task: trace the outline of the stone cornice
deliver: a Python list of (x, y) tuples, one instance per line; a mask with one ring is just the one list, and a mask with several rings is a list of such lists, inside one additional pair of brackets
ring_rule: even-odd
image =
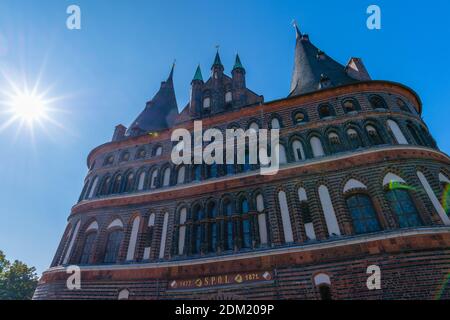
[[(282, 109), (312, 103), (317, 103), (337, 96), (359, 92), (366, 92), (389, 91), (407, 96), (413, 103), (420, 115), (422, 111), (422, 103), (417, 93), (407, 86), (395, 82), (376, 80), (372, 80), (343, 86), (334, 87), (302, 95), (270, 101), (262, 104), (251, 106), (206, 118), (200, 119), (204, 122), (204, 127), (213, 127), (221, 123), (235, 121), (243, 117), (249, 117), (267, 112), (275, 112)], [(169, 129), (158, 132), (158, 137), (147, 135), (125, 139), (120, 141), (108, 142), (93, 149), (89, 154), (87, 158), (87, 164), (89, 168), (92, 161), (98, 154), (142, 144), (157, 143), (166, 140), (170, 140), (171, 132), (177, 128), (185, 128), (189, 130), (193, 128), (193, 121), (188, 121)]]
[(282, 166), (276, 175), (268, 176), (260, 175), (260, 170), (207, 180), (196, 183), (192, 183), (123, 195), (123, 194), (83, 201), (72, 207), (71, 215), (109, 207), (120, 207), (161, 201), (180, 200), (200, 195), (205, 193), (205, 188), (211, 193), (228, 191), (234, 189), (267, 183), (277, 183), (295, 177), (347, 169), (394, 160), (423, 159), (430, 159), (450, 165), (450, 160), (449, 156), (439, 151), (430, 148), (407, 145), (397, 145), (395, 146), (382, 146), (365, 150), (348, 152), (320, 158), (309, 159), (306, 161), (291, 163)]

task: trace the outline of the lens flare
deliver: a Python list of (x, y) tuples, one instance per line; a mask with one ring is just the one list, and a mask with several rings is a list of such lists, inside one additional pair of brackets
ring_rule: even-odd
[(389, 190), (394, 190), (399, 189), (408, 190), (417, 191), (417, 189), (413, 187), (407, 185), (403, 183), (396, 181), (392, 181), (392, 179), (389, 183)]
[(442, 206), (447, 214), (449, 215), (450, 213), (450, 184), (447, 184), (444, 189), (443, 195), (442, 198)]
[(47, 108), (45, 100), (40, 96), (34, 94), (32, 93), (20, 92), (11, 98), (10, 105), (13, 116), (25, 121), (29, 124), (35, 121), (39, 121), (46, 116)]

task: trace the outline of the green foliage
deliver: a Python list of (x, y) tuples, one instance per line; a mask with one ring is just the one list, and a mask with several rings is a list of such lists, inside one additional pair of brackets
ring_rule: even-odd
[(29, 267), (25, 264), (17, 260), (12, 263), (6, 259), (5, 255), (0, 249), (0, 300), (27, 300), (31, 299), (38, 282), (38, 278), (34, 267)]

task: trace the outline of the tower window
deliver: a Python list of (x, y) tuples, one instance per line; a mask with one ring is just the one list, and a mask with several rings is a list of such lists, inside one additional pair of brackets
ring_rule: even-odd
[(379, 145), (383, 143), (383, 142), (376, 128), (371, 125), (367, 125), (366, 128), (366, 130), (368, 134), (370, 140), (373, 145)]
[(80, 261), (80, 264), (88, 264), (93, 251), (93, 247), (94, 243), (97, 233), (95, 232), (90, 232), (86, 237), (82, 253)]
[(393, 189), (387, 191), (386, 196), (391, 207), (398, 219), (399, 224), (401, 228), (405, 228), (412, 227), (421, 226), (422, 224), (420, 219), (416, 208), (412, 200), (410, 195), (407, 190), (399, 189)]
[(275, 117), (275, 119), (274, 117), (271, 121), (271, 129), (280, 129), (281, 127), (279, 119)]
[(204, 97), (203, 104), (203, 108), (205, 109), (209, 109), (211, 106), (211, 101), (210, 97), (206, 97), (205, 99)]
[(231, 91), (227, 91), (225, 95), (225, 102), (227, 103), (231, 103), (233, 99), (232, 97), (232, 93)]
[(346, 99), (342, 104), (343, 107), (345, 112), (348, 113), (356, 111), (360, 109), (359, 104), (355, 101), (357, 100), (351, 99)]
[(114, 156), (111, 155), (107, 157), (104, 162), (104, 165), (109, 165), (113, 164), (114, 160)]
[(324, 105), (320, 105), (318, 110), (319, 116), (321, 119), (329, 117), (334, 116), (334, 111), (332, 107), (328, 104), (322, 104)]
[(384, 99), (377, 95), (373, 96), (372, 95), (369, 99), (371, 105), (373, 109), (387, 109), (387, 107), (386, 103)]
[(141, 159), (145, 158), (146, 154), (146, 153), (145, 149), (141, 148), (143, 149), (139, 149), (136, 155), (136, 159)]
[(294, 157), (295, 161), (300, 161), (305, 159), (305, 156), (303, 147), (302, 143), (298, 140), (294, 140), (292, 144), (292, 150), (294, 154)]
[(112, 232), (108, 235), (108, 237), (104, 261), (106, 263), (114, 263), (118, 260), (119, 251), (123, 238), (123, 234), (122, 230), (117, 230)]
[(130, 153), (128, 152), (124, 152), (121, 156), (121, 161), (128, 161), (130, 157)]
[(324, 284), (319, 286), (319, 289), (321, 300), (332, 300), (331, 291), (330, 286)]
[(357, 194), (347, 198), (346, 201), (350, 214), (352, 218), (355, 231), (356, 234), (361, 234), (375, 232), (380, 230), (380, 226), (371, 200), (367, 195), (363, 194)]
[(307, 115), (303, 112), (299, 111), (294, 114), (293, 119), (294, 124), (299, 124), (304, 123), (308, 121), (308, 119)]
[(155, 150), (155, 156), (161, 156), (162, 154), (162, 152), (163, 150), (161, 146), (158, 146)]
[(336, 145), (340, 144), (340, 140), (338, 135), (336, 133), (332, 132), (333, 133), (330, 133), (328, 137), (331, 144)]
[(396, 101), (397, 106), (403, 111), (406, 112), (411, 113), (411, 112), (404, 100), (403, 100), (399, 98), (397, 98)]
[(348, 136), (351, 147), (355, 149), (361, 147), (361, 141), (358, 133), (355, 129), (351, 128), (347, 130), (347, 136)]

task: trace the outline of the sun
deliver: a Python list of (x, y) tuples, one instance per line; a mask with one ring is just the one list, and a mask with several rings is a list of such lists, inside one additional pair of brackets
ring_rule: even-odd
[(30, 88), (24, 80), (22, 87), (5, 76), (5, 78), (11, 87), (0, 90), (0, 134), (4, 131), (14, 129), (17, 136), (24, 128), (34, 137), (34, 131), (39, 128), (47, 132), (51, 124), (62, 127), (58, 122), (54, 120), (52, 115), (59, 110), (54, 108), (54, 103), (60, 99), (55, 97), (51, 98), (48, 97), (49, 89), (45, 90), (40, 90), (37, 82)]
[(39, 121), (46, 117), (47, 113), (47, 107), (46, 102), (43, 97), (38, 95), (34, 93), (24, 92), (17, 92), (12, 96), (11, 96), (9, 104), (11, 113), (14, 115), (12, 116), (18, 119), (18, 120), (22, 120), (30, 124), (34, 122)]

